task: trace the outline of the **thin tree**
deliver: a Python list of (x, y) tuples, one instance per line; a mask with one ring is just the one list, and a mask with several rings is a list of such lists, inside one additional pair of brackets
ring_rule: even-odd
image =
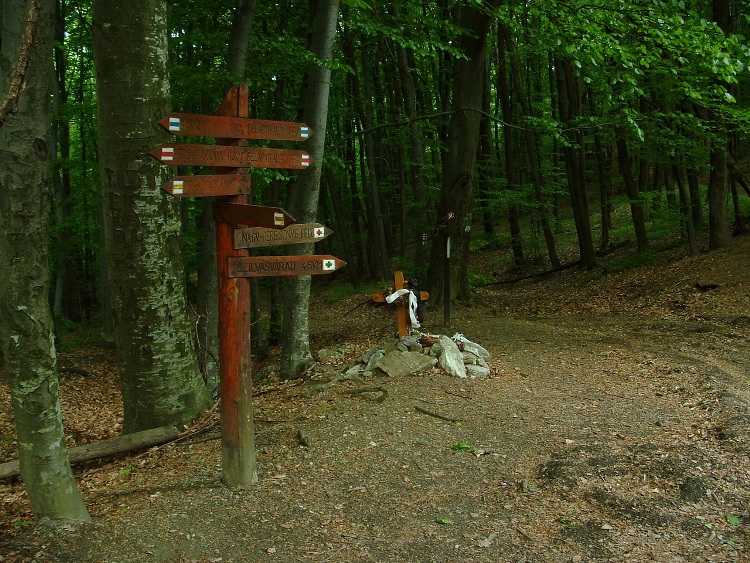
[(60, 403), (52, 318), (48, 299), (50, 288), (47, 247), (51, 181), (50, 126), (54, 9), (54, 0), (5, 0), (2, 9), (0, 68), (13, 70), (0, 74), (1, 107), (0, 111), (0, 261), (0, 347), (6, 362), (15, 417), (21, 472), (35, 516), (74, 521), (89, 521), (90, 517), (74, 480), (65, 445)]
[[(311, 0), (310, 9), (313, 19), (311, 28), (310, 49), (317, 60), (309, 65), (304, 83), (302, 120), (312, 128), (313, 134), (305, 143), (304, 147), (311, 156), (311, 165), (298, 176), (289, 199), (293, 201), (292, 214), (298, 221), (307, 222), (314, 221), (317, 213), (328, 110), (331, 70), (325, 63), (332, 59), (338, 18), (339, 0)], [(311, 282), (311, 276), (298, 276), (287, 279), (283, 325), (280, 376), (286, 379), (299, 377), (312, 363), (309, 340), (309, 321), (308, 317)], [(290, 246), (288, 254), (312, 254), (312, 244)]]

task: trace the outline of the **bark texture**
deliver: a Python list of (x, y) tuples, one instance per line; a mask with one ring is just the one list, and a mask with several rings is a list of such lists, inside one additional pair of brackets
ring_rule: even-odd
[[(54, 1), (48, 0), (26, 2), (22, 0), (5, 0), (0, 9), (0, 69), (12, 69), (19, 57), (28, 56), (26, 62), (10, 73), (2, 72), (0, 78), (3, 107), (7, 108), (0, 126), (0, 290), (0, 344), (7, 368), (16, 424), (20, 467), (35, 516), (75, 521), (89, 521), (90, 517), (73, 478), (64, 442), (52, 318), (48, 300), (50, 285), (47, 244), (47, 230), (50, 214), (51, 157), (49, 143)], [(24, 55), (24, 45), (28, 45), (28, 53)]]
[(484, 68), (486, 57), (486, 39), (493, 17), (487, 10), (495, 8), (500, 4), (500, 0), (493, 0), (485, 3), (485, 10), (467, 6), (462, 8), (459, 23), (468, 32), (460, 39), (459, 48), (467, 57), (454, 61), (452, 82), (453, 86), (452, 114), (449, 126), (443, 159), (441, 192), (437, 217), (443, 217), (452, 212), (455, 218), (448, 223), (448, 233), (451, 238), (451, 295), (445, 295), (439, 281), (443, 279), (444, 257), (444, 246), (434, 243), (431, 249), (428, 280), (430, 285), (431, 301), (437, 305), (445, 300), (470, 300), (468, 280), (468, 260), (474, 202), (475, 169), (480, 129), (480, 112), (482, 105)]
[(178, 204), (159, 189), (163, 181), (161, 165), (148, 155), (148, 151), (169, 139), (155, 123), (169, 111), (169, 89), (166, 70), (167, 56), (166, 3), (162, 0), (138, 0), (124, 4), (116, 0), (96, 0), (93, 5), (94, 24), (93, 29), (97, 87), (100, 165), (109, 275), (124, 406), (124, 433), (156, 427), (189, 423), (208, 403), (208, 396), (199, 370), (190, 334), (184, 285)]
[[(311, 155), (311, 165), (299, 175), (294, 187), (292, 215), (300, 222), (313, 222), (317, 214), (328, 110), (331, 71), (329, 67), (313, 64), (308, 68), (305, 89), (302, 98), (304, 104), (302, 120), (312, 128), (313, 134), (305, 143), (303, 148)], [(313, 362), (309, 341), (309, 320), (308, 316), (311, 280), (311, 276), (295, 276), (286, 281), (280, 374), (283, 379), (299, 377)], [(331, 60), (338, 16), (339, 0), (321, 0), (317, 5), (312, 26), (311, 51), (322, 61)], [(312, 254), (313, 244), (289, 245), (287, 254)]]

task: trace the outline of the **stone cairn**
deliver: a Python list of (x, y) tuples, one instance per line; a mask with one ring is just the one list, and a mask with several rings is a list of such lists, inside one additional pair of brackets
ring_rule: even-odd
[(414, 334), (387, 341), (383, 344), (372, 347), (359, 357), (345, 372), (346, 376), (366, 377), (374, 375), (402, 376), (415, 374), (432, 368), (438, 364), (449, 376), (464, 378), (486, 378), (490, 372), (489, 363), (490, 355), (485, 348), (457, 333), (452, 337), (442, 335)]

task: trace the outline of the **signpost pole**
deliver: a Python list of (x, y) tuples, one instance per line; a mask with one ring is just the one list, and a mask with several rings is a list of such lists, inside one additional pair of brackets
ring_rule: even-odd
[(249, 276), (328, 274), (347, 264), (330, 255), (250, 257), (248, 248), (304, 241), (317, 242), (332, 232), (321, 224), (294, 224), (294, 220), (284, 209), (249, 205), (251, 181), (247, 168), (303, 169), (310, 165), (310, 156), (303, 151), (248, 147), (247, 139), (303, 141), (313, 132), (303, 123), (249, 119), (248, 84), (237, 84), (228, 91), (215, 116), (176, 113), (164, 118), (160, 124), (171, 133), (178, 135), (214, 136), (216, 145), (169, 144), (158, 147), (149, 153), (164, 164), (204, 165), (217, 167), (214, 175), (177, 176), (162, 186), (164, 191), (175, 197), (217, 197), (210, 209), (215, 221), (218, 287), (219, 384), (222, 446), (222, 481), (228, 487), (244, 487), (258, 481), (252, 409), (250, 287)]
[[(247, 249), (234, 250), (233, 225), (217, 220), (216, 225), (218, 296), (220, 403), (222, 446), (222, 482), (228, 487), (241, 487), (253, 484), (258, 481), (252, 409), (252, 388), (250, 334), (250, 285), (248, 279), (229, 277), (229, 257), (248, 257)], [(234, 85), (227, 94), (218, 111), (218, 115), (248, 118), (248, 84)], [(223, 201), (248, 204), (248, 195), (230, 196)], [(243, 144), (246, 140), (224, 140), (224, 144)]]

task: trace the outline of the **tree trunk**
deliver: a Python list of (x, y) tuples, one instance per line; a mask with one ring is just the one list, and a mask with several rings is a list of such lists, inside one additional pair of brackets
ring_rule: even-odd
[[(708, 187), (709, 250), (727, 247), (731, 241), (731, 232), (728, 217), (728, 201), (729, 197), (727, 163), (728, 142), (726, 126), (719, 114), (709, 109), (712, 132), (712, 138), (710, 152), (710, 171)], [(730, 8), (733, 0), (712, 0), (713, 19), (726, 35), (730, 33)]]
[[(201, 257), (198, 272), (197, 310), (198, 318), (196, 336), (200, 367), (209, 393), (214, 398), (218, 391), (218, 322), (216, 244), (216, 226), (212, 210), (215, 197), (204, 197), (201, 202), (203, 207), (202, 224), (202, 234), (200, 252)], [(227, 48), (227, 71), (230, 76), (238, 77), (243, 75), (246, 65), (249, 39), (255, 15), (257, 0), (236, 0)]]
[(161, 166), (146, 154), (168, 138), (154, 122), (169, 112), (169, 90), (166, 70), (167, 52), (166, 3), (162, 0), (139, 0), (127, 4), (114, 0), (96, 0), (93, 5), (93, 31), (97, 86), (100, 172), (105, 213), (105, 235), (109, 256), (108, 262), (124, 408), (123, 433), (161, 426), (187, 424), (208, 405), (209, 399), (200, 373), (190, 332), (183, 273), (178, 204), (159, 189), (163, 181)]
[(622, 127), (617, 127), (616, 130), (620, 170), (629, 200), (632, 220), (636, 237), (637, 248), (640, 252), (648, 247), (648, 237), (645, 225), (643, 205), (638, 186), (633, 174), (633, 170), (632, 159), (628, 150), (625, 132)]
[(362, 92), (356, 87), (355, 105), (358, 111), (364, 132), (364, 155), (365, 165), (363, 171), (363, 179), (366, 171), (367, 181), (363, 181), (364, 186), (370, 186), (367, 191), (368, 211), (368, 228), (369, 249), (372, 253), (372, 274), (376, 279), (383, 280), (390, 278), (390, 259), (388, 251), (381, 197), (379, 187), (379, 176), (376, 166), (378, 159), (376, 155), (376, 143), (375, 138), (372, 99), (373, 77), (369, 66), (369, 62), (363, 51), (362, 58)]
[[(540, 170), (536, 144), (532, 132), (528, 127), (524, 127), (523, 133), (531, 178), (538, 207), (538, 212), (551, 265), (554, 268), (560, 267), (560, 262), (557, 253), (554, 234), (550, 225), (550, 216), (543, 190), (543, 183)], [(521, 78), (520, 66), (513, 39), (510, 30), (507, 26), (503, 26), (503, 36), (505, 40), (505, 44), (511, 63), (510, 67), (512, 79), (523, 117), (531, 117), (531, 106), (528, 100)]]
[[(413, 189), (413, 199), (411, 204), (407, 204), (405, 211), (407, 218), (407, 226), (413, 229), (413, 238), (415, 246), (414, 257), (415, 264), (421, 265), (425, 263), (427, 259), (426, 250), (422, 243), (422, 238), (428, 228), (428, 215), (426, 195), (426, 188), (427, 180), (424, 171), (424, 151), (421, 127), (418, 121), (415, 121), (417, 105), (416, 87), (410, 68), (408, 52), (403, 46), (399, 46), (398, 50), (399, 82), (406, 115), (409, 120), (409, 160), (407, 166), (409, 173), (408, 179)], [(394, 14), (398, 19), (398, 9), (394, 6)]]
[[(518, 206), (517, 201), (519, 197), (520, 187), (519, 176), (517, 172), (515, 163), (519, 160), (514, 142), (515, 138), (513, 128), (507, 125), (502, 127), (503, 135), (503, 142), (507, 183), (507, 190), (513, 194), (509, 199), (508, 219), (511, 237), (511, 247), (515, 265), (519, 266), (525, 263), (524, 249), (520, 225)], [(501, 32), (499, 44), (499, 55), (500, 59), (498, 67), (498, 91), (501, 101), (502, 113), (505, 123), (514, 124), (513, 108), (508, 77), (509, 72), (507, 68), (505, 43), (502, 39)]]
[[(310, 64), (306, 74), (306, 87), (301, 98), (304, 104), (301, 119), (312, 128), (313, 134), (303, 145), (310, 155), (311, 163), (307, 169), (300, 173), (295, 184), (295, 204), (291, 213), (300, 222), (314, 221), (316, 217), (324, 152), (331, 70), (325, 65)], [(284, 329), (282, 337), (280, 376), (283, 380), (301, 376), (313, 361), (309, 343), (309, 307), (311, 276), (298, 276), (287, 279), (284, 313)], [(313, 14), (311, 51), (320, 61), (329, 61), (332, 57), (338, 16), (339, 0), (320, 0)], [(287, 254), (312, 254), (313, 244), (289, 245)]]
[[(474, 177), (479, 137), (480, 113), (483, 90), (484, 68), (486, 61), (486, 40), (493, 17), (484, 9), (480, 10), (468, 6), (462, 8), (458, 24), (469, 32), (459, 40), (458, 49), (468, 57), (455, 60), (452, 78), (453, 91), (452, 110), (443, 157), (441, 192), (438, 207), (438, 218), (454, 213), (454, 220), (448, 222), (448, 233), (451, 239), (451, 295), (444, 295), (442, 280), (444, 275), (444, 246), (434, 243), (431, 247), (428, 281), (432, 301), (435, 305), (443, 303), (444, 299), (469, 301), (471, 297), (468, 282), (468, 260), (472, 226), (472, 215), (474, 204)], [(500, 4), (500, 0), (485, 1), (485, 8), (492, 9)]]
[(699, 251), (696, 235), (695, 227), (692, 220), (688, 192), (685, 186), (682, 170), (675, 165), (673, 169), (674, 176), (678, 187), (679, 203), (679, 207), (683, 222), (690, 250), (693, 255), (697, 254)]
[(726, 131), (720, 123), (714, 123), (713, 127), (715, 136), (711, 143), (710, 162), (710, 169), (708, 190), (709, 250), (726, 247), (731, 242), (731, 231), (729, 227), (728, 210), (728, 197), (727, 150)]
[(594, 133), (595, 148), (597, 156), (597, 171), (599, 184), (601, 225), (600, 250), (606, 250), (610, 244), (611, 214), (612, 205), (611, 202), (611, 174), (608, 173), (608, 169), (606, 163), (609, 154), (609, 150), (605, 151), (602, 144), (602, 137), (600, 131)]
[(580, 129), (574, 127), (574, 118), (581, 115), (581, 94), (580, 85), (574, 75), (570, 61), (566, 59), (555, 59), (555, 70), (557, 81), (557, 100), (560, 119), (566, 127), (566, 134), (568, 142), (564, 147), (564, 153), (567, 179), (580, 250), (581, 265), (587, 269), (592, 269), (595, 265), (595, 256), (591, 231), (588, 200), (586, 189), (584, 151), (584, 137)]
[(35, 516), (74, 521), (91, 521), (74, 480), (65, 446), (59, 395), (52, 317), (48, 300), (50, 288), (47, 244), (51, 182), (50, 107), (54, 17), (54, 0), (43, 0), (28, 3), (22, 0), (6, 0), (0, 9), (0, 44), (0, 68), (13, 70), (0, 74), (0, 171), (0, 319), (0, 344), (7, 369), (16, 425), (20, 467)]
[(227, 70), (230, 75), (234, 77), (240, 77), (244, 75), (247, 59), (249, 38), (252, 30), (256, 9), (257, 0), (236, 0), (236, 7), (234, 11), (232, 23), (230, 30), (227, 54)]

